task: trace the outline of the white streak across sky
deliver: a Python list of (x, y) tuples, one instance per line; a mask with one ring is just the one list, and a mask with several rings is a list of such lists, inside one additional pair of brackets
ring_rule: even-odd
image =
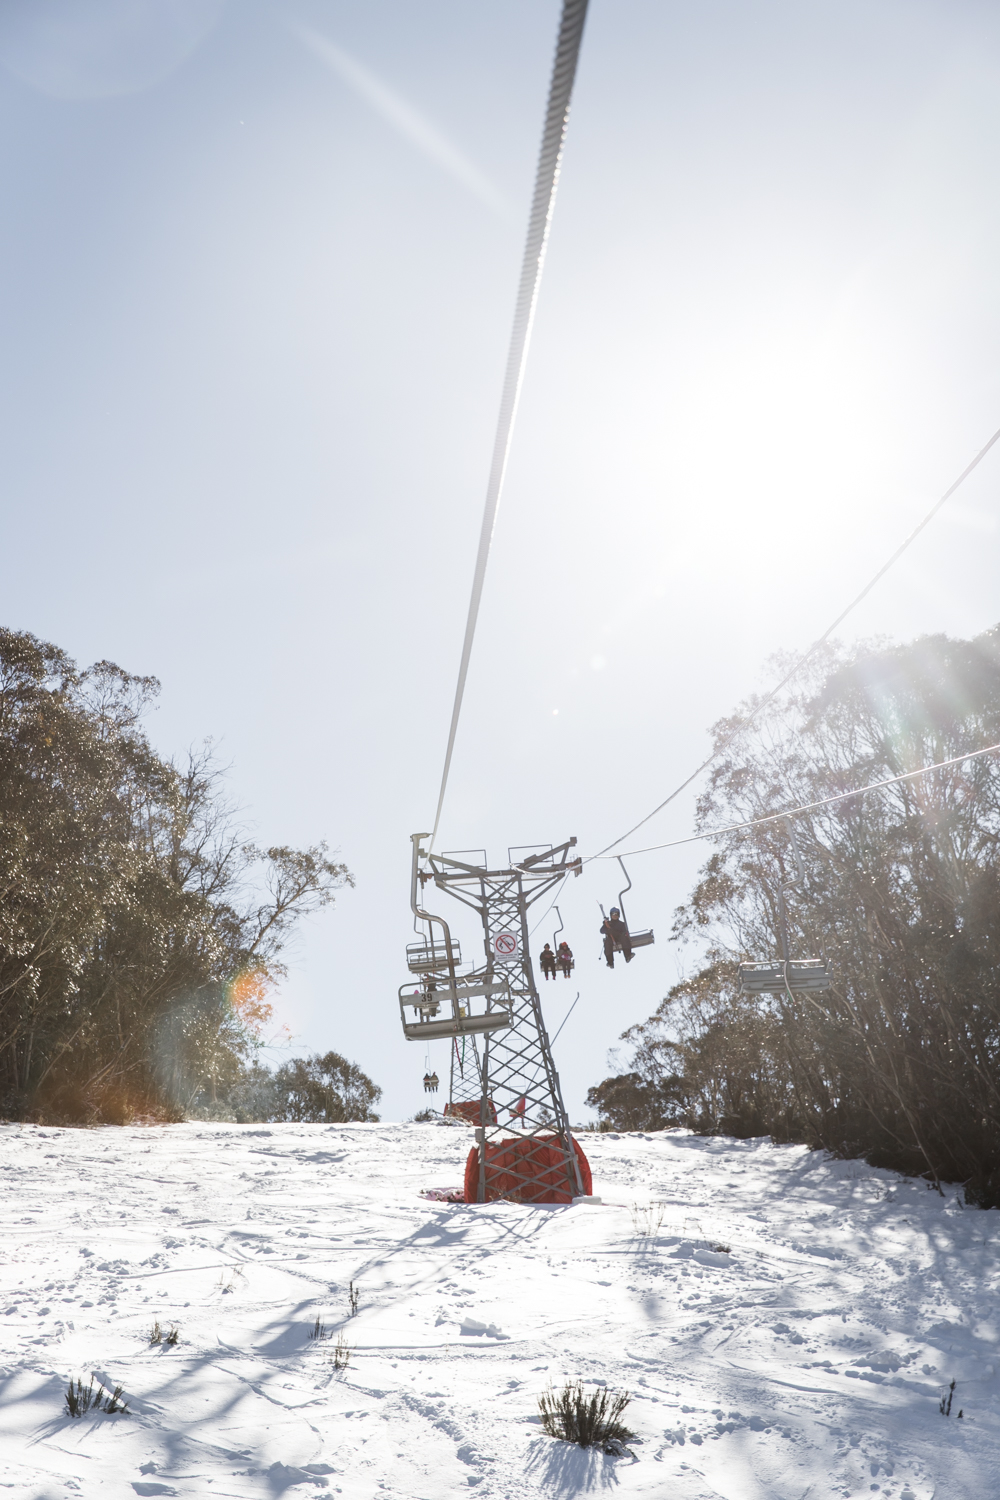
[(465, 155), (420, 113), (383, 80), (330, 40), (309, 28), (297, 24), (292, 29), (306, 47), (337, 74), (348, 86), (403, 137), (498, 215), (506, 217), (507, 205), (503, 197)]

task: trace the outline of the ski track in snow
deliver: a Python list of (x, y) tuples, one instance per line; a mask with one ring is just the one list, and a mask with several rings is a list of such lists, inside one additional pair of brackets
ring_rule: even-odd
[[(0, 1129), (3, 1224), (0, 1293), (0, 1494), (13, 1500), (149, 1495), (430, 1500), (473, 1492), (483, 1500), (641, 1495), (672, 1500), (811, 1500), (864, 1495), (886, 1500), (984, 1500), (1000, 1494), (999, 1213), (975, 1211), (895, 1174), (764, 1140), (699, 1139), (683, 1132), (582, 1136), (603, 1205), (459, 1207), (420, 1200), (420, 1188), (458, 1184), (472, 1133), (431, 1125), (188, 1125), (78, 1130), (9, 1125)], [(632, 1391), (633, 1457), (614, 1458), (547, 1439), (537, 1421), (537, 1397), (550, 1384), (577, 1377)], [(131, 1415), (68, 1418), (63, 1402), (68, 1377), (93, 1373), (107, 1386), (123, 1384)], [(149, 1347), (152, 1321), (181, 1329), (177, 1347)], [(331, 1352), (341, 1331), (354, 1351), (346, 1371), (334, 1371)], [(939, 1414), (939, 1398), (952, 1377), (957, 1382), (951, 1419)], [(349, 1281), (361, 1288), (358, 1316), (348, 1317)], [(331, 1337), (308, 1337), (319, 1315)]]

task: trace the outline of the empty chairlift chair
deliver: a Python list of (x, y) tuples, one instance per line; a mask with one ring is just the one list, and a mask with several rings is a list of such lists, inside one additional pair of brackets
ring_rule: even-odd
[(783, 959), (775, 962), (753, 963), (741, 963), (739, 969), (740, 991), (745, 994), (780, 993), (828, 990), (831, 986), (830, 974), (825, 961), (818, 959), (792, 960)]
[(447, 973), (449, 965), (449, 958), (453, 959), (455, 965), (459, 966), (462, 962), (460, 944), (456, 941), (435, 941), (432, 934), (431, 939), (408, 944), (406, 950), (407, 967), (412, 975), (433, 975), (437, 973)]
[[(442, 919), (422, 909), (417, 900), (418, 839), (423, 836), (414, 836), (411, 906), (418, 919), (428, 924), (430, 938), (407, 946), (407, 965), (412, 975), (419, 976), (420, 984), (415, 989), (410, 982), (401, 986), (398, 995), (404, 1035), (410, 1040), (427, 1040), (508, 1029), (510, 1023), (510, 997), (507, 982), (494, 976), (490, 969), (464, 974), (457, 973), (462, 961), (459, 943), (452, 940), (448, 924)], [(412, 1009), (412, 1020), (406, 1013)]]
[(777, 894), (781, 956), (778, 961), (752, 962), (741, 963), (739, 967), (740, 992), (744, 994), (793, 994), (803, 992), (822, 992), (831, 988), (831, 978), (826, 961), (820, 958), (790, 959), (789, 954), (785, 892), (804, 882), (805, 870), (791, 822), (786, 820), (797, 868), (797, 876), (783, 887), (779, 885)]

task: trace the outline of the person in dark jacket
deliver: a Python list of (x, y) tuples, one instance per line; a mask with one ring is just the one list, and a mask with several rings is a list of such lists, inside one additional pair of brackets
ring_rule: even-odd
[(556, 959), (555, 955), (552, 951), (550, 945), (546, 943), (540, 955), (540, 964), (542, 972), (546, 979), (555, 979), (556, 975)]
[(626, 963), (631, 962), (633, 955), (628, 928), (618, 908), (613, 907), (599, 930), (604, 938), (604, 954), (608, 967), (614, 969), (614, 951), (621, 951), (624, 955)]
[(564, 977), (569, 978), (573, 964), (573, 954), (567, 942), (564, 939), (559, 945), (556, 954), (557, 963), (562, 970)]

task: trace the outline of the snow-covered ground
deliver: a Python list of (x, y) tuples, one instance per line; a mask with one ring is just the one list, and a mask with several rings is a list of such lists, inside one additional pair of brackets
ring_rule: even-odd
[[(1000, 1495), (1000, 1218), (881, 1171), (766, 1142), (698, 1139), (685, 1134), (583, 1136), (603, 1205), (460, 1207), (422, 1201), (420, 1188), (458, 1185), (470, 1139), (463, 1129), (412, 1125), (239, 1127), (192, 1124), (160, 1128), (74, 1130), (0, 1127), (3, 1194), (0, 1423), (0, 1491), (15, 1500), (102, 1496), (378, 1497), (424, 1500), (469, 1493), (506, 1500), (612, 1493), (682, 1499), (797, 1500), (864, 1494), (903, 1500), (985, 1500)], [(632, 1391), (633, 1457), (613, 1458), (547, 1439), (537, 1421), (538, 1394), (572, 1377)], [(68, 1378), (93, 1372), (106, 1385), (123, 1384), (131, 1415), (68, 1418), (63, 1403)], [(180, 1327), (177, 1347), (149, 1346), (152, 1322)], [(338, 1333), (353, 1351), (345, 1372), (332, 1364)], [(939, 1396), (956, 1379), (951, 1418), (939, 1414)], [(349, 1282), (360, 1288), (360, 1310), (349, 1318)], [(333, 1337), (310, 1339), (318, 1316)]]

